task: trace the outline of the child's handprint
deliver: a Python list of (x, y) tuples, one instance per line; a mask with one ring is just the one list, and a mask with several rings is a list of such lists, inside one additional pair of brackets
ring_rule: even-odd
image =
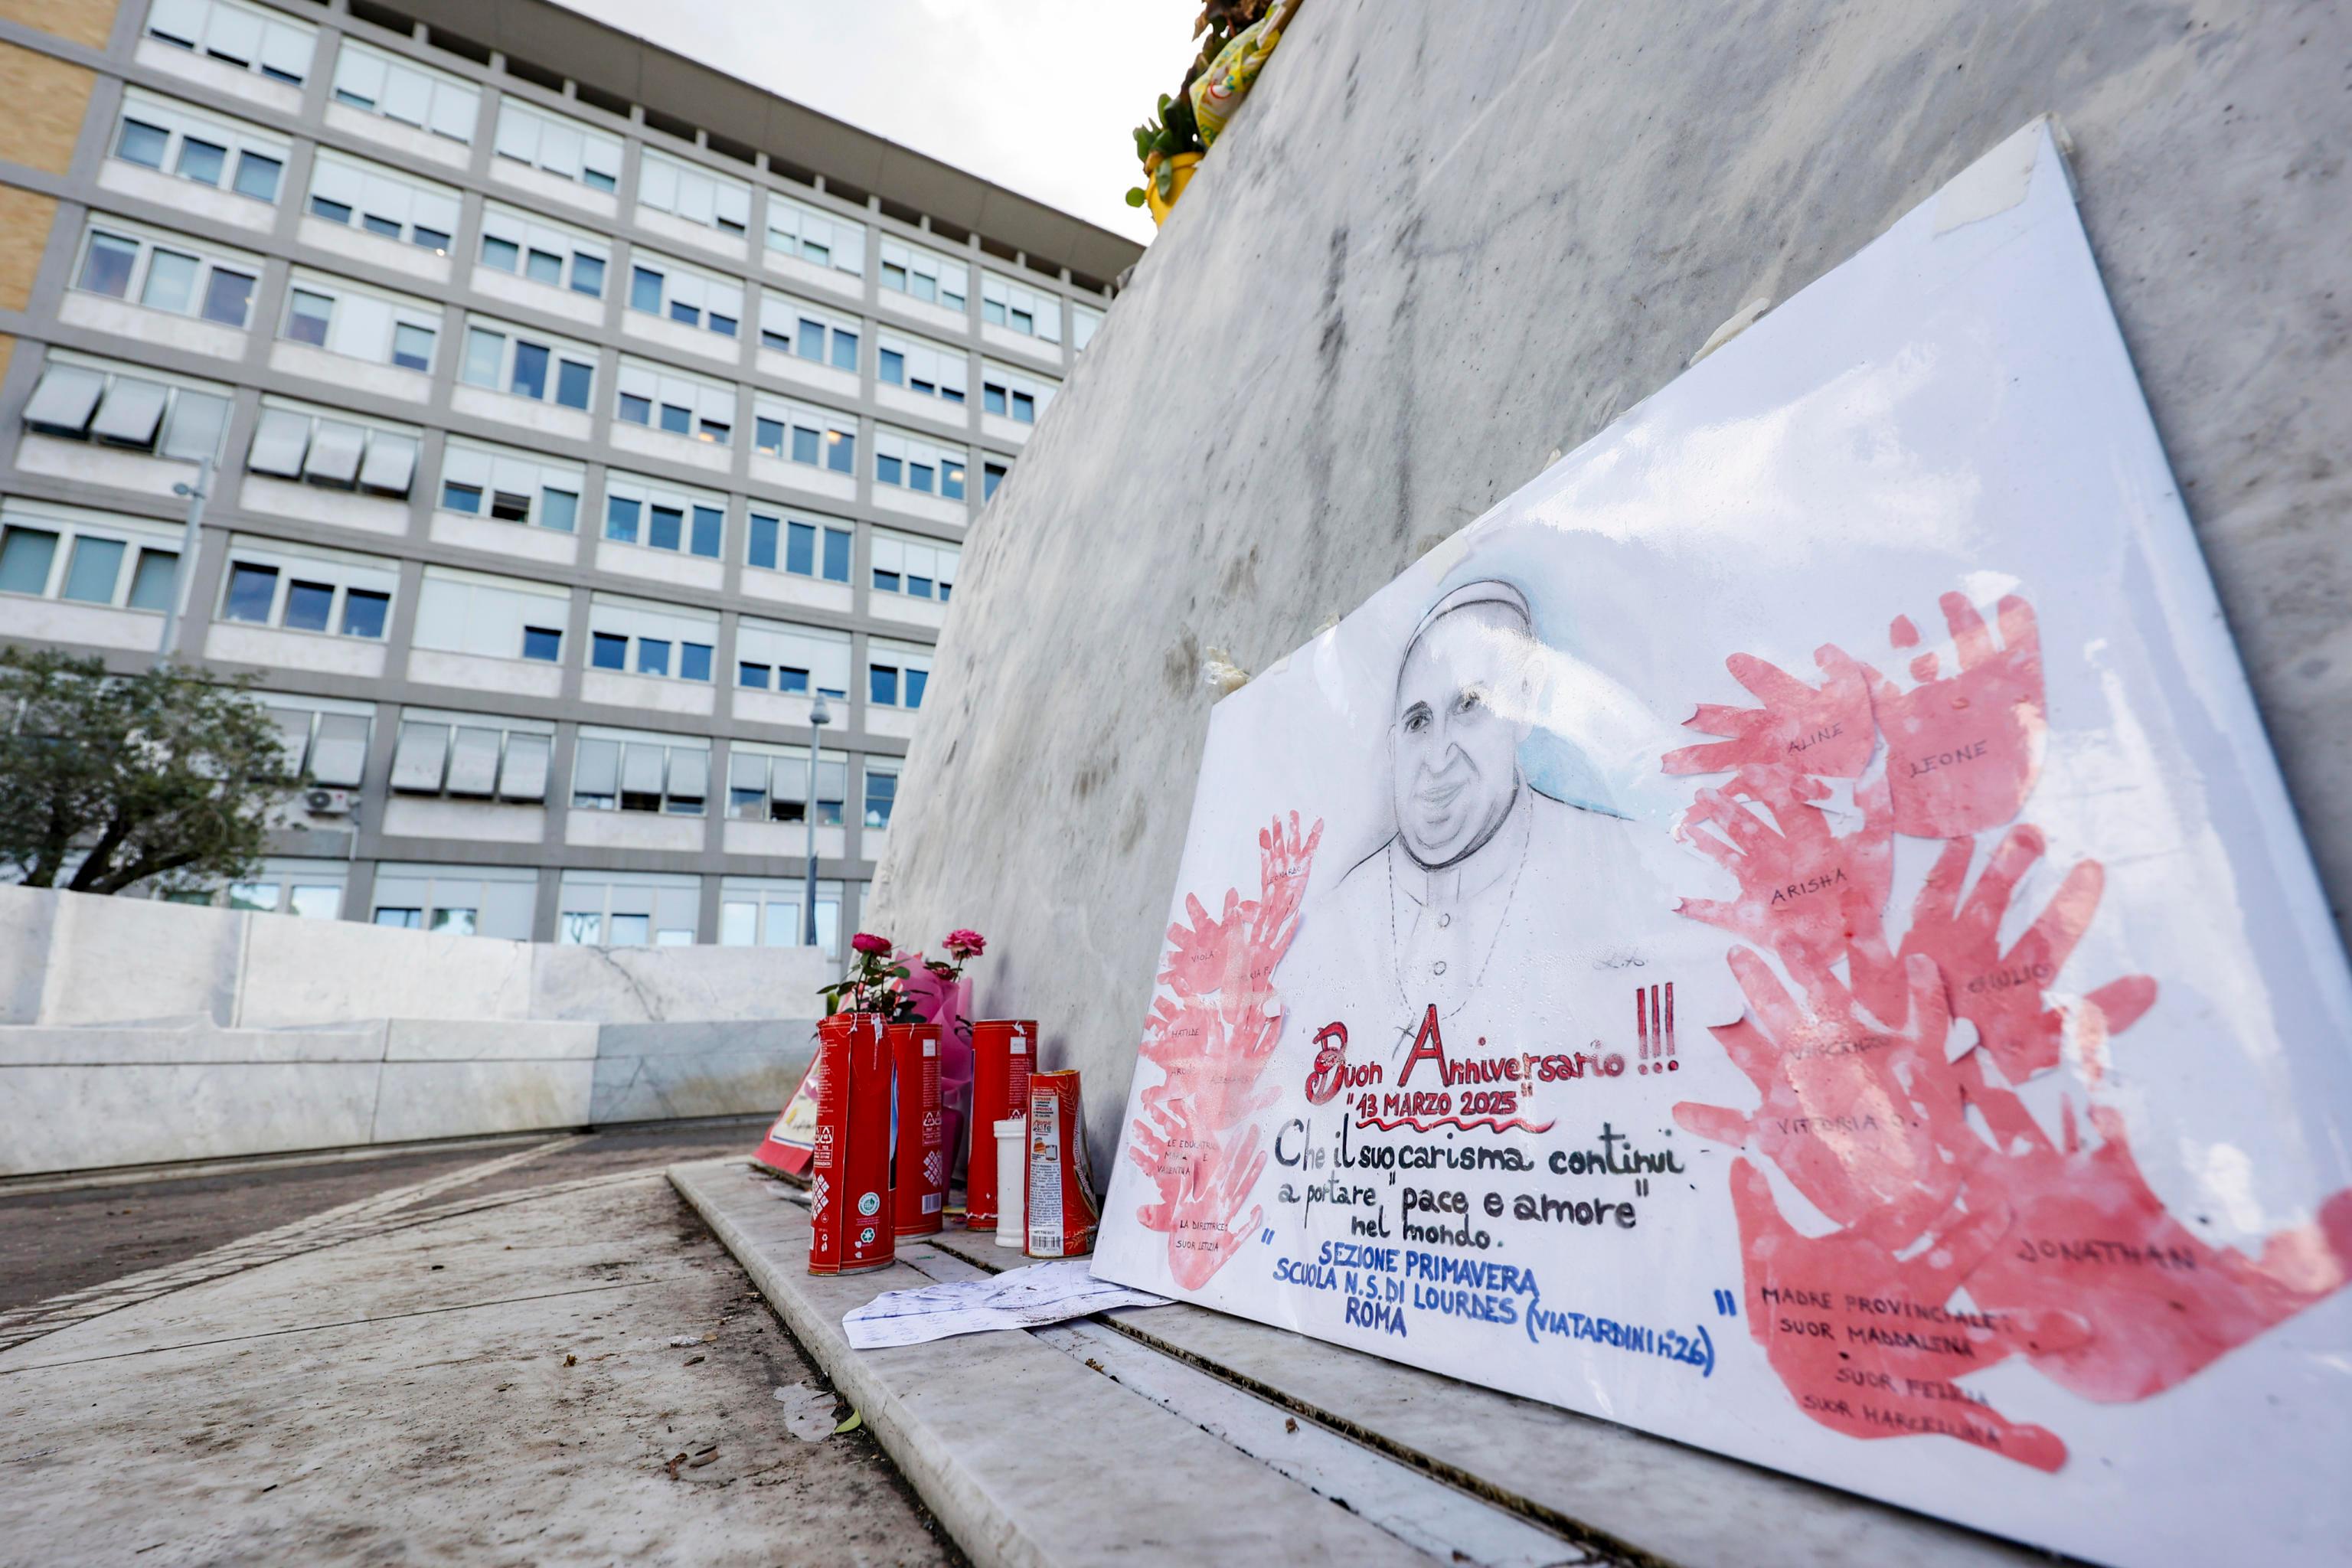
[[(2044, 852), (2042, 835), (2030, 825), (2019, 825), (2005, 835), (1964, 902), (1960, 896), (1974, 847), (1972, 838), (1948, 843), (1917, 897), (1898, 957), (1923, 955), (1934, 961), (1944, 976), (1954, 1014), (1976, 1026), (1981, 1044), (2011, 1083), (2017, 1083), (2058, 1065), (2068, 1010), (2047, 1004), (2047, 994), (2098, 908), (2105, 871), (2097, 861), (2084, 860), (2070, 870), (2041, 914), (2005, 953), (2000, 946), (1999, 929), (2013, 900), (2016, 885)], [(2155, 1003), (2158, 984), (2147, 976), (2131, 974), (2091, 991), (2083, 1001), (2099, 1010), (2101, 1039), (2127, 1028)], [(1870, 997), (1883, 994), (1876, 986), (1858, 985)], [(1857, 957), (1858, 969), (1871, 968), (1869, 959)]]
[(1857, 777), (1865, 769), (1874, 745), (1868, 690), (1861, 667), (1836, 647), (1824, 645), (1813, 656), (1825, 679), (1818, 689), (1765, 660), (1748, 654), (1732, 654), (1725, 663), (1735, 679), (1760, 700), (1756, 710), (1701, 703), (1685, 727), (1727, 739), (1681, 748), (1664, 756), (1664, 770), (1670, 774), (1706, 773), (1755, 766), (1828, 777)]
[[(2039, 772), (2045, 735), (2045, 701), (2038, 632), (2032, 610), (2021, 597), (2005, 596), (1998, 604), (2000, 647), (1977, 610), (1962, 594), (1948, 593), (1939, 601), (1954, 641), (1960, 668), (1945, 674), (1936, 652), (1918, 654), (1908, 666), (1916, 685), (1906, 693), (1874, 669), (1867, 669), (1877, 729), (1887, 743), (1886, 775), (1893, 797), (1895, 831), (1908, 836), (1949, 838), (2007, 823), (2020, 812)], [(1906, 616), (1895, 619), (1889, 638), (1896, 648), (1916, 647), (1919, 636)]]

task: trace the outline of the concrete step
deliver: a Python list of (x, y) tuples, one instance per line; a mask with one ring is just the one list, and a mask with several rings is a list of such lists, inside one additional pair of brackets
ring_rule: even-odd
[(1122, 1310), (1069, 1324), (864, 1352), (848, 1349), (840, 1320), (881, 1292), (1020, 1264), (989, 1237), (956, 1232), (900, 1247), (893, 1268), (843, 1279), (807, 1274), (808, 1215), (800, 1192), (733, 1160), (673, 1167), (669, 1174), (840, 1389), (856, 1403), (928, 1505), (980, 1565), (1258, 1562), (1725, 1564), (1873, 1568), (1893, 1562), (2013, 1568), (2051, 1559), (1987, 1537), (1618, 1426), (1188, 1305)]

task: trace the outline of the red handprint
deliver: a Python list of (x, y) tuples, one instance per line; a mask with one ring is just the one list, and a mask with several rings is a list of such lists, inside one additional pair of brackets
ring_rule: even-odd
[[(1743, 770), (1725, 790), (1702, 789), (1676, 834), (1732, 874), (1739, 881), (1740, 896), (1731, 900), (1683, 900), (1677, 912), (1723, 928), (1771, 950), (1791, 966), (1822, 971), (1857, 947), (1883, 946), (1881, 914), (1891, 886), (1891, 814), (1885, 805), (1884, 783), (1858, 787), (1854, 797), (1864, 818), (1857, 831), (1842, 837), (1832, 833), (1825, 814), (1811, 802), (1827, 796), (1827, 785), (1764, 770)], [(1736, 795), (1756, 800), (1771, 810), (1776, 828), (1739, 804)]]
[(1726, 668), (1762, 703), (1757, 710), (1701, 703), (1685, 727), (1728, 739), (1681, 748), (1664, 756), (1664, 770), (1670, 774), (1717, 773), (1754, 766), (1822, 776), (1857, 777), (1864, 771), (1874, 746), (1868, 690), (1861, 667), (1836, 647), (1824, 645), (1813, 656), (1825, 679), (1818, 689), (1769, 662), (1746, 653), (1728, 657)]
[[(2046, 994), (2096, 911), (2104, 888), (2104, 869), (2097, 861), (2084, 860), (2070, 870), (2039, 917), (2004, 954), (1998, 935), (2019, 881), (2045, 851), (2042, 834), (2030, 825), (2019, 825), (2004, 836), (1964, 903), (1960, 896), (1974, 848), (1974, 839), (1955, 839), (1946, 846), (1917, 899), (1898, 956), (1926, 955), (1943, 973), (1953, 1013), (1976, 1026), (1981, 1045), (2013, 1084), (2058, 1065), (2069, 1010), (2046, 1005)], [(2157, 982), (2146, 975), (2119, 978), (2089, 993), (2083, 1001), (2097, 1009), (2104, 1036), (2121, 1033), (2146, 1013), (2157, 998)], [(1895, 977), (1882, 952), (1856, 956), (1857, 990), (1874, 1004)]]
[(1908, 1015), (1896, 1028), (1882, 1027), (1868, 1017), (1826, 971), (1798, 976), (1811, 1001), (1810, 1010), (1795, 1002), (1755, 952), (1734, 948), (1728, 959), (1749, 1005), (1740, 1021), (1710, 1029), (1762, 1098), (1753, 1113), (1687, 1101), (1674, 1106), (1675, 1121), (1694, 1134), (1737, 1146), (1753, 1142), (1826, 1217), (1889, 1249), (1912, 1238), (1958, 1195), (1966, 1168), (1953, 1134), (1970, 1141), (1961, 1107), (1941, 1070), (1949, 1019), (1940, 977), (1924, 958), (1908, 961)]
[(1170, 925), (1160, 984), (1140, 1047), (1140, 1057), (1160, 1068), (1164, 1078), (1139, 1096), (1146, 1117), (1133, 1121), (1128, 1153), (1158, 1184), (1161, 1201), (1138, 1210), (1141, 1225), (1169, 1235), (1171, 1272), (1188, 1289), (1204, 1284), (1259, 1222), (1257, 1208), (1243, 1224), (1234, 1220), (1266, 1163), (1255, 1126), (1246, 1126), (1229, 1149), (1225, 1140), (1278, 1092), (1258, 1081), (1279, 1040), (1284, 1017), (1271, 979), (1297, 931), (1299, 906), (1323, 824), (1303, 833), (1296, 813), (1259, 834), (1261, 888), (1258, 899), (1245, 901), (1229, 889), (1218, 917), (1190, 894), (1185, 900), (1186, 921)]
[(2065, 1106), (2062, 1143), (2053, 1145), (2012, 1094), (1964, 1076), (1964, 1092), (2000, 1139), (2000, 1152), (1978, 1163), (1964, 1188), (1970, 1206), (2003, 1205), (2015, 1217), (2000, 1246), (1966, 1281), (1972, 1300), (1988, 1310), (2025, 1310), (2061, 1304), (2080, 1313), (2094, 1328), (2086, 1343), (2034, 1351), (2035, 1368), (2084, 1398), (2110, 1403), (2136, 1401), (2172, 1387), (2229, 1352), (2352, 1282), (2352, 1189), (2336, 1194), (2320, 1205), (2317, 1221), (2272, 1234), (2257, 1257), (2204, 1242), (2169, 1215), (2139, 1170), (2120, 1113), (2095, 1104), (2085, 1112), (2098, 1141), (2086, 1148), (2071, 1101)]
[(2071, 1313), (2036, 1310), (2013, 1313), (1955, 1311), (1947, 1303), (1998, 1243), (2010, 1222), (2006, 1209), (1945, 1209), (1934, 1216), (1929, 1240), (1906, 1259), (1850, 1230), (1809, 1238), (1786, 1224), (1761, 1172), (1743, 1158), (1733, 1163), (1732, 1193), (1746, 1262), (1747, 1310), (1752, 1336), (1808, 1417), (1846, 1435), (1868, 1439), (1932, 1433), (1949, 1436), (2045, 1472), (2055, 1472), (2067, 1458), (2063, 1441), (2043, 1427), (2011, 1422), (1954, 1380), (1998, 1363), (2015, 1350), (2032, 1352), (2081, 1342), (2084, 1326)]
[[(1946, 676), (1935, 652), (1914, 657), (1908, 669), (1916, 685), (1907, 693), (1867, 666), (1876, 727), (1887, 744), (1886, 777), (1891, 787), (1897, 833), (1946, 839), (2007, 823), (2019, 813), (2039, 773), (2045, 731), (2044, 686), (2036, 624), (2031, 605), (2015, 595), (2000, 598), (1997, 609), (2002, 646), (1997, 648), (1980, 615), (1963, 595), (1948, 592), (1939, 601), (1955, 643), (1960, 668)], [(1919, 636), (1906, 616), (1895, 619), (1889, 639), (1897, 649), (1916, 647)]]

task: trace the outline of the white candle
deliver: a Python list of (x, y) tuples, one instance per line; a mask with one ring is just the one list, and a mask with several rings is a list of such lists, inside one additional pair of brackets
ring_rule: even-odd
[(1015, 1248), (1024, 1248), (1026, 1226), (1027, 1146), (1025, 1115), (993, 1122), (997, 1163), (998, 1217), (996, 1246)]

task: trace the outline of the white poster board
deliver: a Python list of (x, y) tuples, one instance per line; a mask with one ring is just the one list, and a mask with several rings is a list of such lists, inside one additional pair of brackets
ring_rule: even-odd
[(1567, 458), (1215, 710), (1096, 1274), (1598, 1415), (2053, 1548), (2116, 1563), (2339, 1562), (2352, 1533), (2352, 994), (2343, 954), (2079, 224), (2061, 154), (2037, 121), (1841, 266)]

